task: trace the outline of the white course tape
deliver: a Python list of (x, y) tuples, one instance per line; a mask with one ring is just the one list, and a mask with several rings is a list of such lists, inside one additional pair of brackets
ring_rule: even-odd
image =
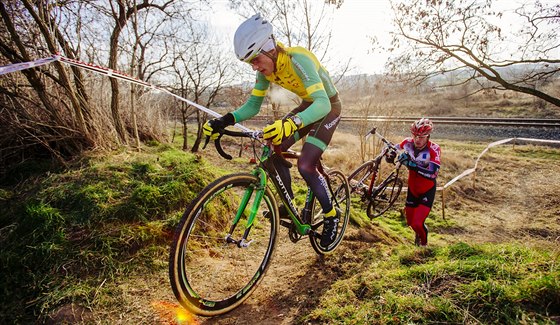
[[(168, 90), (154, 85), (130, 76), (121, 72), (104, 67), (90, 64), (62, 56), (57, 54), (50, 57), (22, 63), (12, 64), (0, 67), (0, 75), (31, 68), (47, 64), (57, 61), (63, 62), (69, 65), (78, 67), (113, 78), (122, 80), (149, 88), (166, 93), (180, 100), (185, 102), (210, 115), (216, 117), (221, 117), (220, 114), (203, 106), (174, 94)], [(235, 124), (235, 127), (248, 132), (254, 132), (250, 129), (240, 124)]]
[(13, 64), (8, 65), (4, 66), (0, 66), (0, 75), (15, 72), (48, 64), (56, 60), (57, 60), (54, 55), (53, 57), (45, 58), (33, 61)]
[(560, 141), (556, 140), (539, 139), (525, 138), (509, 138), (497, 141), (488, 144), (487, 146), (479, 155), (476, 160), (473, 168), (466, 170), (445, 184), (441, 189), (444, 189), (448, 187), (458, 180), (476, 171), (479, 162), (481, 158), (490, 148), (516, 140), (531, 142), (539, 142), (553, 144), (560, 144)]

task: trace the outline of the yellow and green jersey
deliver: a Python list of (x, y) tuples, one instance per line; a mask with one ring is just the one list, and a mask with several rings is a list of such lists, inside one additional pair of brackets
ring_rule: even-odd
[(302, 47), (290, 47), (284, 48), (282, 44), (278, 43), (285, 51), (279, 51), (276, 66), (276, 71), (268, 77), (257, 71), (257, 77), (255, 85), (248, 100), (240, 107), (232, 113), (237, 123), (248, 119), (256, 115), (259, 111), (271, 82), (276, 84), (296, 94), (304, 101), (312, 103), (305, 111), (298, 113), (304, 125), (308, 125), (319, 120), (328, 114), (331, 109), (329, 98), (335, 95), (337, 91), (328, 72), (320, 63), (314, 54)]

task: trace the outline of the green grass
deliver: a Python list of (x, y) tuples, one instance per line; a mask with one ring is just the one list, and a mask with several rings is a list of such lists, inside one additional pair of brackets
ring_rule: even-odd
[(546, 251), (532, 249), (516, 244), (486, 245), (470, 245), (463, 242), (447, 246), (425, 249), (415, 249), (408, 246), (396, 247), (391, 258), (385, 260), (365, 259), (362, 269), (350, 278), (338, 282), (323, 296), (321, 306), (315, 309), (305, 320), (319, 323), (340, 324), (430, 323), (517, 323), (522, 322), (553, 323), (548, 316), (560, 314), (560, 267), (558, 256)]
[[(168, 242), (185, 206), (208, 182), (216, 177), (215, 169), (191, 154), (165, 146), (152, 146), (142, 153), (122, 153), (107, 157), (100, 157), (82, 161), (80, 165), (59, 173), (48, 173), (18, 187), (2, 190), (0, 222), (0, 260), (2, 276), (0, 280), (3, 301), (11, 301), (0, 305), (0, 319), (9, 322), (27, 322), (42, 318), (57, 307), (72, 302), (91, 308), (99, 283), (99, 279), (113, 279), (137, 272), (148, 272), (167, 267)], [(35, 170), (31, 170), (32, 175), (37, 175)]]
[(519, 157), (530, 158), (532, 159), (535, 158), (547, 160), (558, 160), (559, 158), (557, 149), (540, 146), (532, 145), (526, 145), (524, 146), (514, 146), (514, 150), (511, 150), (514, 155)]

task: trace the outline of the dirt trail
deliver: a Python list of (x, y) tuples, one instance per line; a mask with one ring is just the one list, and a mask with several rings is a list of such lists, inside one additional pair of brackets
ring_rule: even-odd
[[(479, 166), (474, 189), (472, 178), (458, 182), (446, 196), (446, 217), (457, 226), (433, 230), (432, 234), (438, 234), (439, 240), (432, 245), (444, 245), (451, 242), (463, 241), (469, 243), (495, 243), (516, 240), (527, 245), (537, 244), (558, 247), (560, 242), (560, 166), (547, 159), (504, 158), (490, 153)], [(181, 324), (242, 324), (246, 325), (267, 324), (296, 324), (301, 322), (301, 318), (317, 307), (323, 294), (339, 279), (352, 275), (361, 262), (361, 253), (381, 242), (388, 244), (410, 243), (407, 238), (389, 238), (377, 226), (365, 231), (349, 224), (344, 241), (334, 253), (323, 258), (318, 257), (306, 238), (295, 244), (287, 238), (287, 229), (282, 227), (273, 261), (261, 284), (243, 304), (229, 313), (211, 318), (192, 316)], [(137, 281), (122, 284), (124, 310), (118, 315), (95, 315), (95, 319), (105, 322), (124, 324), (135, 323), (176, 324), (177, 312), (180, 308), (170, 289), (166, 271), (157, 274), (143, 277)], [(441, 217), (441, 196), (437, 195), (434, 210), (436, 218)]]

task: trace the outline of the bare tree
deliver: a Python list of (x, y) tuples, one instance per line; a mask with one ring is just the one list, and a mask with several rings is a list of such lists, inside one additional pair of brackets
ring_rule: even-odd
[[(115, 23), (110, 38), (108, 68), (118, 70), (118, 60), (119, 40), (121, 33), (126, 26), (129, 20), (139, 11), (153, 9), (160, 11), (168, 15), (172, 15), (177, 12), (171, 11), (172, 4), (179, 0), (167, 0), (160, 5), (159, 1), (151, 0), (144, 0), (138, 3), (134, 0), (116, 0), (116, 2), (110, 0), (110, 11)], [(120, 112), (119, 103), (119, 84), (117, 79), (111, 78), (111, 88), (112, 92), (111, 103), (111, 111), (116, 130), (120, 140), (127, 144), (127, 137)], [(174, 9), (179, 11), (179, 8)]]
[[(7, 126), (2, 133), (2, 163), (10, 163), (12, 155), (22, 151), (27, 153), (32, 152), (29, 148), (47, 151), (60, 162), (64, 162), (64, 156), (72, 156), (93, 145), (98, 135), (93, 125), (91, 109), (88, 95), (84, 87), (82, 74), (74, 69), (72, 79), (66, 67), (56, 61), (52, 66), (23, 70), (27, 84), (16, 75), (4, 76), (14, 82), (4, 82), (0, 88), (2, 96), (2, 124)], [(4, 2), (0, 4), (1, 28), (0, 53), (4, 62), (14, 63), (31, 61), (38, 57), (43, 57), (59, 52), (71, 58), (75, 57), (76, 51), (65, 37), (63, 29), (59, 28), (59, 22), (49, 6), (41, 2), (36, 4), (28, 0)]]
[[(217, 96), (225, 85), (233, 81), (233, 77), (232, 70), (228, 67), (231, 62), (231, 55), (224, 53), (220, 46), (220, 42), (215, 40), (209, 33), (207, 26), (192, 22), (189, 28), (191, 31), (189, 45), (183, 44), (184, 48), (175, 49), (173, 65), (174, 73), (179, 82), (179, 87), (175, 87), (174, 92), (179, 92), (182, 97), (187, 98), (206, 107), (212, 106)], [(208, 120), (206, 114), (197, 109), (195, 111), (197, 123), (196, 138), (191, 151), (198, 152), (203, 136), (202, 129), (203, 124)], [(187, 119), (189, 115), (188, 111), (191, 107), (183, 102), (181, 108), (182, 116), (184, 141), (182, 149), (186, 149), (187, 127)]]
[[(72, 59), (81, 59), (90, 62), (105, 62), (110, 56), (113, 70), (117, 67), (116, 56), (121, 70), (128, 69), (135, 77), (148, 81), (169, 64), (163, 61), (167, 48), (166, 39), (175, 34), (178, 27), (184, 27), (189, 19), (186, 14), (208, 3), (205, 1), (176, 0), (167, 2), (142, 0), (137, 1), (125, 0), (111, 2), (93, 0), (52, 2), (47, 1), (8, 0), (0, 2), (0, 64), (27, 62), (57, 53)], [(51, 64), (5, 75), (0, 80), (0, 167), (27, 159), (35, 154), (45, 157), (45, 152), (62, 163), (90, 148), (111, 148), (116, 143), (122, 143), (122, 136), (127, 135), (130, 129), (118, 134), (112, 122), (112, 113), (105, 109), (110, 100), (118, 105), (118, 96), (106, 94), (103, 83), (109, 78), (96, 76), (93, 72), (55, 62)], [(142, 98), (143, 90), (134, 89), (133, 100)], [(112, 29), (112, 23), (117, 25), (111, 39), (109, 34), (99, 32)], [(118, 107), (112, 111), (119, 122), (122, 118)], [(115, 45), (109, 52), (108, 43)], [(154, 125), (151, 120), (144, 127)], [(129, 24), (132, 17), (136, 24)], [(95, 96), (89, 95), (92, 91), (96, 91)], [(111, 83), (119, 85), (111, 78)], [(142, 141), (142, 129), (139, 136)]]
[[(176, 79), (175, 84), (172, 88), (174, 92), (178, 94), (181, 98), (186, 98), (190, 97), (190, 92), (188, 75), (185, 70), (186, 62), (184, 55), (181, 51), (176, 51), (178, 52), (171, 67), (172, 70)], [(195, 114), (197, 109), (193, 107), (186, 102), (182, 100), (179, 104), (179, 108), (181, 116), (182, 130), (183, 140), (182, 149), (187, 151), (188, 145), (188, 120), (191, 115)]]
[[(560, 107), (560, 99), (549, 93), (542, 87), (546, 82), (558, 78), (560, 70), (560, 60), (557, 56), (560, 45), (556, 34), (560, 26), (560, 4), (544, 4), (539, 1), (529, 2), (512, 11), (496, 11), (493, 0), (465, 0), (451, 1), (435, 0), (433, 1), (395, 1), (392, 5), (395, 16), (394, 21), (397, 30), (393, 36), (391, 51), (398, 54), (390, 60), (389, 67), (392, 72), (418, 84), (439, 75), (454, 72), (462, 77), (443, 86), (456, 86), (473, 81), (479, 85), (475, 92), (485, 89), (508, 90), (529, 94)], [(509, 19), (516, 19), (514, 24), (507, 26)]]
[[(129, 69), (129, 75), (136, 77), (138, 79), (148, 82), (152, 81), (152, 78), (159, 73), (165, 73), (166, 69), (171, 66), (168, 59), (170, 48), (176, 38), (175, 35), (180, 34), (180, 29), (183, 25), (173, 24), (173, 16), (169, 15), (162, 15), (160, 19), (154, 19), (153, 15), (148, 11), (139, 12), (136, 10), (132, 16), (128, 35), (129, 41), (125, 37), (123, 41), (130, 50), (124, 50), (130, 58)], [(131, 124), (132, 134), (135, 140), (135, 145), (138, 149), (140, 145), (140, 138), (137, 114), (137, 102), (139, 98), (150, 90), (131, 83), (130, 86), (130, 94)], [(143, 139), (151, 138), (148, 134), (144, 134)], [(151, 51), (148, 49), (157, 49)]]

